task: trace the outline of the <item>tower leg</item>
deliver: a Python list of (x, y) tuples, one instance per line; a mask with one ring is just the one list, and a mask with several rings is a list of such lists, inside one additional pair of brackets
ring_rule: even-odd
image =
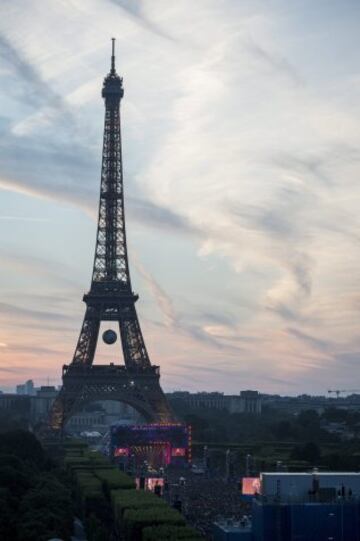
[(73, 362), (89, 366), (91, 365), (94, 357), (97, 343), (100, 325), (100, 316), (99, 311), (92, 307), (88, 306), (85, 315), (82, 327), (74, 355)]

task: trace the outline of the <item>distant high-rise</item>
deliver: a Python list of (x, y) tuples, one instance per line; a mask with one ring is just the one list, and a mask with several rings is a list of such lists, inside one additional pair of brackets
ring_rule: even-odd
[(16, 394), (23, 395), (27, 395), (34, 396), (35, 394), (35, 390), (33, 380), (27, 380), (24, 384), (20, 384), (16, 386)]

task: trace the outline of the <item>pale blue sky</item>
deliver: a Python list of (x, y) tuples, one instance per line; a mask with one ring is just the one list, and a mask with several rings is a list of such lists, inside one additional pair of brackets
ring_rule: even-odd
[[(109, 68), (110, 37), (117, 37), (117, 70), (124, 78), (125, 95), (122, 105), (122, 120), (127, 223), (133, 285), (141, 297), (137, 305), (152, 362), (161, 364), (164, 389), (215, 390), (236, 393), (245, 388), (288, 394), (307, 392), (325, 393), (328, 388), (353, 388), (359, 373), (360, 248), (359, 244), (360, 146), (359, 3), (354, 1), (184, 0), (56, 0), (3, 0), (0, 11), (0, 387), (9, 387), (32, 376), (39, 385), (49, 377), (58, 384), (62, 365), (71, 360), (83, 316), (82, 294), (89, 288), (95, 237), (103, 125), (102, 80)], [(118, 346), (100, 346), (99, 361), (115, 360)]]

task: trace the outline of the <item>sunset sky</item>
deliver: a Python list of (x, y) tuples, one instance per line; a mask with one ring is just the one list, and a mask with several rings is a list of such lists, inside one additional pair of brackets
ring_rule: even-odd
[[(328, 389), (357, 389), (360, 376), (360, 2), (351, 0), (75, 0), (1, 0), (0, 13), (0, 388), (9, 390), (31, 377), (37, 385), (60, 384), (61, 366), (71, 361), (84, 314), (83, 293), (89, 289), (95, 241), (104, 109), (101, 94), (102, 79), (109, 70), (112, 35), (117, 39), (117, 70), (124, 78), (125, 95), (122, 104), (122, 126), (127, 228), (133, 287), (140, 297), (137, 307), (145, 339), (153, 364), (160, 364), (164, 390), (218, 390), (233, 394), (248, 388), (283, 394), (326, 393)], [(122, 361), (118, 342), (112, 346), (99, 345), (97, 361)]]

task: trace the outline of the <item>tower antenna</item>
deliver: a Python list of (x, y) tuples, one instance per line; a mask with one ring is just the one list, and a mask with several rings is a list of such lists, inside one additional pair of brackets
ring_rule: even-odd
[(116, 70), (115, 69), (115, 38), (111, 38), (112, 42), (112, 48), (111, 65), (111, 73), (114, 74)]

